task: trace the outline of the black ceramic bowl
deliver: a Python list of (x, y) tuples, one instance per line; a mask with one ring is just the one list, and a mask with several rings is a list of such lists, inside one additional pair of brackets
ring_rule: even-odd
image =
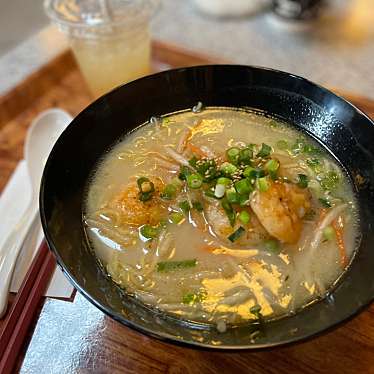
[[(274, 70), (244, 66), (221, 65), (217, 66), (202, 66), (173, 70), (142, 78), (113, 90), (90, 105), (75, 118), (58, 140), (48, 159), (42, 181), (40, 200), (40, 209), (45, 236), (61, 267), (74, 286), (92, 303), (117, 321), (154, 337), (188, 345), (220, 349), (242, 349), (272, 347), (301, 340), (316, 335), (352, 317), (370, 303), (374, 297), (374, 236), (372, 228), (374, 221), (374, 171), (373, 167), (374, 137), (374, 125), (369, 118), (349, 103), (325, 89), (297, 76)], [(295, 127), (311, 134), (343, 164), (352, 179), (359, 203), (362, 239), (349, 268), (329, 296), (311, 305), (293, 316), (266, 324), (264, 335), (251, 344), (248, 327), (239, 327), (220, 334), (214, 329), (197, 329), (173, 319), (151, 311), (127, 296), (102, 273), (89, 249), (82, 225), (82, 202), (88, 177), (100, 157), (123, 135), (148, 120), (152, 116), (165, 114), (193, 107), (199, 100), (207, 106), (244, 107), (254, 108), (284, 119)]]

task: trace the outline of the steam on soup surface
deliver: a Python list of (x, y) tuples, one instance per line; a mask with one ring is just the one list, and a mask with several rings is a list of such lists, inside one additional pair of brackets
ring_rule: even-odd
[(242, 323), (257, 317), (272, 318), (287, 314), (325, 294), (346, 267), (354, 249), (357, 230), (357, 217), (352, 188), (344, 172), (321, 148), (310, 139), (284, 124), (255, 113), (232, 109), (212, 108), (199, 113), (185, 112), (164, 117), (161, 122), (146, 124), (115, 146), (100, 162), (88, 188), (84, 220), (89, 239), (95, 252), (114, 282), (147, 304), (189, 320), (217, 323)]

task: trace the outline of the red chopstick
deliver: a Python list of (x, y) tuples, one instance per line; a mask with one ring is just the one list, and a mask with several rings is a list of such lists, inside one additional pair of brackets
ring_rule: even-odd
[(40, 302), (48, 285), (55, 268), (55, 259), (53, 255), (49, 250), (45, 241), (43, 240), (20, 288), (4, 323), (4, 326), (0, 335), (0, 374), (11, 373), (13, 369), (26, 336)]

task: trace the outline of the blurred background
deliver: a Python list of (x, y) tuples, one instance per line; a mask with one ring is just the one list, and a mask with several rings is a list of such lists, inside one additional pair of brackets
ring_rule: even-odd
[[(329, 87), (374, 98), (374, 0), (188, 0), (162, 0), (152, 19), (151, 30), (152, 38), (170, 43), (225, 61), (242, 64), (260, 65), (287, 71), (297, 74)], [(0, 18), (0, 93), (6, 91), (18, 81), (67, 47), (65, 38), (50, 22), (44, 11), (42, 0), (0, 0), (1, 9)]]

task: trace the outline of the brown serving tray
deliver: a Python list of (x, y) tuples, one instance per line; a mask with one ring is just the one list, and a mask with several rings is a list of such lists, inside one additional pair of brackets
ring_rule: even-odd
[[(146, 337), (113, 321), (77, 294), (71, 302), (48, 298), (42, 302), (23, 348), (23, 353), (18, 359), (18, 370), (30, 373), (167, 373), (309, 373), (374, 373), (374, 304), (350, 322), (337, 329), (311, 341), (292, 346), (261, 352), (218, 353), (178, 347)], [(75, 115), (79, 112), (92, 100), (70, 51), (66, 51), (34, 73), (4, 96), (0, 96), (0, 191), (2, 190), (18, 162), (22, 158), (25, 133), (32, 119), (42, 110), (52, 107), (59, 107)], [(225, 62), (221, 60), (197, 54), (160, 42), (153, 42), (153, 64), (155, 71), (176, 67)], [(342, 94), (348, 100), (374, 118), (374, 101), (357, 96)], [(0, 331), (3, 324), (0, 319)]]

